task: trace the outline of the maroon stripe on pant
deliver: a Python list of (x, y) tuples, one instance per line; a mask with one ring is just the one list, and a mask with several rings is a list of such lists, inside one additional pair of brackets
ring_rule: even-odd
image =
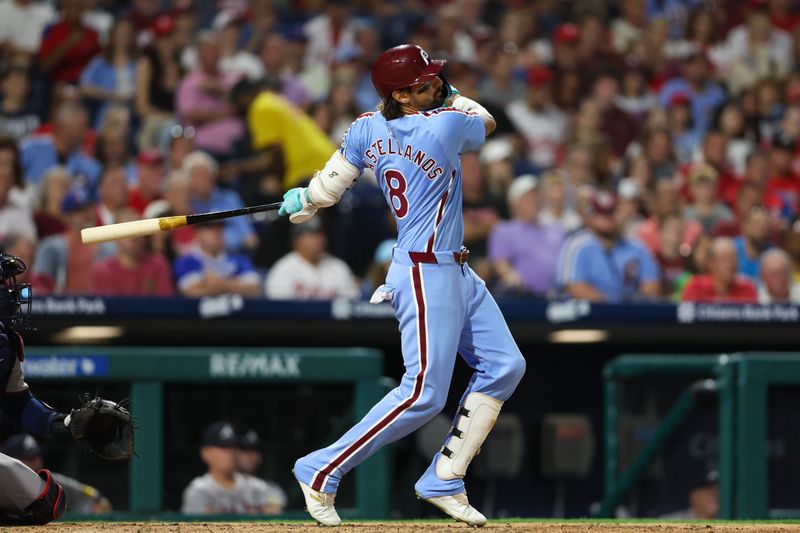
[(318, 491), (322, 491), (327, 477), (339, 466), (384, 428), (390, 424), (417, 401), (421, 397), (424, 377), (427, 365), (427, 346), (426, 313), (420, 269), (420, 265), (413, 265), (412, 272), (414, 294), (418, 309), (417, 313), (420, 368), (415, 378), (414, 388), (411, 396), (389, 413), (346, 449), (323, 469), (317, 472), (312, 480), (311, 489)]

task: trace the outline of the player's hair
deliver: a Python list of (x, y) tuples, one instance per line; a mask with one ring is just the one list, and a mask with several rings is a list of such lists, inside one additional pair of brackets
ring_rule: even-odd
[(378, 109), (383, 115), (387, 120), (391, 120), (399, 118), (405, 115), (400, 103), (390, 95), (384, 102), (379, 105)]

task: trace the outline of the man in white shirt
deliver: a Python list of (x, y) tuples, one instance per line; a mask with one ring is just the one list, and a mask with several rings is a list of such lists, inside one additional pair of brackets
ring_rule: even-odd
[(554, 76), (552, 70), (542, 67), (536, 67), (529, 72), (527, 97), (509, 103), (506, 109), (506, 114), (516, 130), (526, 139), (528, 146), (528, 152), (531, 163), (542, 169), (550, 168), (556, 165), (558, 153), (564, 141), (567, 124), (566, 115), (552, 103), (552, 87)]
[(36, 54), (40, 47), (43, 30), (54, 18), (55, 14), (51, 6), (45, 2), (36, 0), (0, 0), (0, 43), (7, 52), (23, 52), (27, 54)]
[(268, 274), (265, 286), (266, 297), (272, 299), (330, 300), (340, 297), (354, 298), (358, 296), (358, 288), (354, 277), (349, 267), (341, 260), (326, 253), (327, 240), (322, 228), (320, 219), (312, 218), (307, 222), (293, 226), (291, 236), (293, 251), (278, 260)]

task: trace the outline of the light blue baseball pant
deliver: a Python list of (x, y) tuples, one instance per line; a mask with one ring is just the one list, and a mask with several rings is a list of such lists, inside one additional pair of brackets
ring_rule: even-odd
[[(501, 401), (508, 399), (524, 374), (526, 364), (496, 303), (483, 282), (467, 265), (458, 265), (451, 251), (423, 255), (428, 259), (435, 255), (436, 263), (419, 263), (410, 259), (408, 252), (396, 249), (385, 285), (393, 293), (392, 302), (400, 327), (403, 358), (406, 370), (399, 386), (390, 392), (369, 411), (365, 417), (334, 443), (297, 460), (294, 469), (296, 478), (316, 490), (328, 493), (336, 492), (341, 477), (382, 447), (407, 435), (422, 426), (443, 409), (446, 401), (457, 352), (475, 371), (461, 401), (471, 392), (479, 392)], [(436, 476), (434, 466), (439, 453), (414, 487), (422, 498), (460, 493), (465, 490), (463, 479), (441, 480)]]

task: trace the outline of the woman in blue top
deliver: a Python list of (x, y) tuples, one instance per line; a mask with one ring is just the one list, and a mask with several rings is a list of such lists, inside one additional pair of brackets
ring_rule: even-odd
[(101, 54), (95, 57), (82, 73), (80, 81), (82, 95), (93, 104), (93, 125), (95, 129), (100, 129), (105, 113), (114, 105), (130, 108), (135, 84), (135, 37), (133, 25), (129, 20), (120, 18), (116, 20), (111, 28), (108, 43)]

